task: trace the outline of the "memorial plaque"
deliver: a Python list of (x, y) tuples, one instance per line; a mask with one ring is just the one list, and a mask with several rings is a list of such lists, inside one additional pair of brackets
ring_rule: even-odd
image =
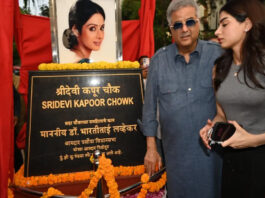
[(52, 71), (44, 71), (30, 72), (29, 77), (28, 113), (29, 113), (27, 136), (25, 176), (32, 176), (81, 171), (92, 170), (91, 156), (95, 150), (99, 150), (112, 160), (114, 166), (133, 166), (143, 164), (144, 157), (146, 150), (146, 144), (145, 139), (137, 124), (137, 119), (141, 119), (141, 115), (143, 100), (143, 89), (141, 71), (140, 69), (125, 69), (121, 70)]

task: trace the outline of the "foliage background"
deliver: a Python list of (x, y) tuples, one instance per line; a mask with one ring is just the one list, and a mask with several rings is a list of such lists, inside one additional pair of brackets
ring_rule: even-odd
[[(155, 46), (155, 50), (156, 50), (171, 43), (171, 37), (169, 33), (169, 30), (166, 18), (166, 11), (167, 7), (171, 0), (156, 0), (156, 6), (154, 24), (154, 30)], [(122, 7), (122, 20), (132, 20), (139, 19), (138, 10), (140, 8), (141, 0), (123, 0)]]

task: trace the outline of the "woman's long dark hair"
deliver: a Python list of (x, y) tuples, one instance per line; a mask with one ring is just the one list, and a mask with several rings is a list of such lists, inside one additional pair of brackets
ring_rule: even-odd
[[(244, 74), (244, 81), (248, 87), (255, 88), (265, 88), (256, 78), (256, 74), (259, 73), (265, 76), (265, 7), (260, 1), (256, 0), (231, 0), (221, 8), (220, 13), (224, 11), (231, 15), (239, 22), (244, 22), (247, 17), (249, 18), (252, 23), (252, 27), (246, 34), (245, 40), (243, 42), (241, 50), (241, 66), (239, 72), (242, 70)], [(227, 49), (223, 55), (215, 61), (216, 67), (216, 73), (214, 81), (216, 91), (228, 74), (233, 60), (233, 53), (232, 49)], [(250, 85), (249, 80), (253, 83), (254, 87)]]

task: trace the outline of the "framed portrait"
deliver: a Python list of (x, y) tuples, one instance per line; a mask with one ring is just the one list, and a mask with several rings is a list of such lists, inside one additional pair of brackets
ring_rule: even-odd
[[(90, 0), (103, 8), (105, 16), (104, 38), (102, 41), (98, 50), (92, 50), (89, 57), (89, 61), (94, 62), (101, 61), (114, 62), (122, 60), (122, 46), (121, 23), (121, 5), (120, 0)], [(75, 52), (71, 49), (65, 47), (65, 30), (70, 29), (69, 24), (69, 12), (72, 7), (76, 4), (77, 0), (50, 0), (50, 8), (51, 30), (52, 50), (53, 62), (58, 63), (72, 63), (76, 62), (76, 56)]]

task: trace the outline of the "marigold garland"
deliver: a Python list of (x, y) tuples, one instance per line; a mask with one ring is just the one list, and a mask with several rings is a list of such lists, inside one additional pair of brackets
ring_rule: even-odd
[(50, 187), (47, 192), (44, 192), (42, 197), (40, 198), (47, 198), (51, 197), (55, 195), (64, 195), (62, 192), (52, 187)]
[[(8, 198), (14, 198), (13, 190), (12, 189), (8, 187), (8, 194)], [(11, 184), (11, 180), (9, 177), (8, 182), (8, 186)]]
[(115, 173), (114, 168), (110, 159), (107, 159), (104, 154), (100, 157), (99, 162), (99, 166), (96, 172), (97, 173), (98, 171), (98, 176), (95, 175), (91, 180), (88, 187), (83, 191), (79, 197), (80, 198), (87, 198), (92, 194), (95, 187), (96, 187), (99, 180), (102, 176), (103, 176), (107, 184), (109, 190), (110, 198), (119, 198), (120, 196), (120, 194), (118, 190), (118, 185), (115, 180)]
[(14, 196), (13, 192), (9, 187), (8, 189), (8, 198), (14, 198)]
[(147, 183), (149, 180), (150, 179), (148, 174), (144, 173), (141, 177), (142, 187), (137, 197), (138, 198), (145, 198), (147, 193), (148, 186)]
[[(24, 177), (24, 165), (22, 165), (18, 172), (15, 174), (14, 181), (15, 185), (24, 187), (35, 186), (60, 183), (69, 182), (79, 181), (90, 180), (88, 187), (81, 194), (78, 198), (88, 198), (92, 194), (94, 189), (97, 185), (99, 180), (103, 177), (106, 181), (109, 190), (110, 198), (120, 198), (120, 194), (118, 189), (118, 185), (116, 182), (115, 177), (120, 175), (122, 176), (139, 175), (143, 174), (141, 177), (142, 187), (137, 197), (138, 198), (145, 198), (148, 191), (151, 192), (156, 192), (160, 190), (164, 186), (166, 182), (166, 171), (157, 182), (149, 182), (149, 178), (148, 174), (144, 173), (145, 169), (143, 165), (127, 167), (121, 166), (117, 167), (113, 167), (111, 160), (102, 155), (99, 160), (99, 166), (97, 171), (88, 171), (73, 173), (68, 173), (55, 175), (51, 174), (47, 176)], [(61, 192), (54, 188), (49, 188), (47, 192), (43, 194), (42, 198), (47, 198), (54, 195), (63, 195)], [(14, 198), (12, 191), (8, 191), (10, 195), (8, 198)]]
[(164, 172), (160, 179), (158, 181), (154, 182), (147, 182), (149, 181), (149, 177), (148, 174), (144, 173), (141, 177), (142, 187), (137, 197), (138, 198), (145, 198), (148, 191), (151, 192), (156, 192), (160, 190), (166, 183), (166, 172)]
[[(40, 176), (24, 177), (24, 165), (22, 165), (17, 173), (15, 174), (14, 179), (14, 184), (18, 186), (24, 187), (28, 187), (44, 185), (62, 183), (70, 182), (81, 181), (91, 180), (95, 173), (94, 171), (85, 171), (72, 173), (56, 174), (57, 175), (51, 174), (47, 176)], [(114, 167), (114, 175), (115, 177), (120, 176), (125, 176), (138, 175), (143, 174), (145, 170), (144, 165), (140, 165), (138, 166), (130, 166), (126, 167), (124, 166)]]
[(86, 198), (90, 196), (93, 192), (94, 188), (97, 186), (99, 179), (101, 179), (102, 176), (100, 168), (98, 168), (98, 169), (94, 174), (94, 175), (91, 179), (89, 183), (88, 189), (87, 187), (84, 191), (83, 191), (79, 197), (80, 198)]
[(43, 63), (39, 65), (38, 69), (41, 70), (91, 70), (100, 69), (98, 70), (107, 69), (122, 69), (135, 68), (139, 68), (140, 66), (139, 62), (135, 61), (134, 62), (128, 61), (120, 61), (113, 63), (101, 61), (102, 62), (84, 63), (67, 63), (63, 64), (51, 63)]

